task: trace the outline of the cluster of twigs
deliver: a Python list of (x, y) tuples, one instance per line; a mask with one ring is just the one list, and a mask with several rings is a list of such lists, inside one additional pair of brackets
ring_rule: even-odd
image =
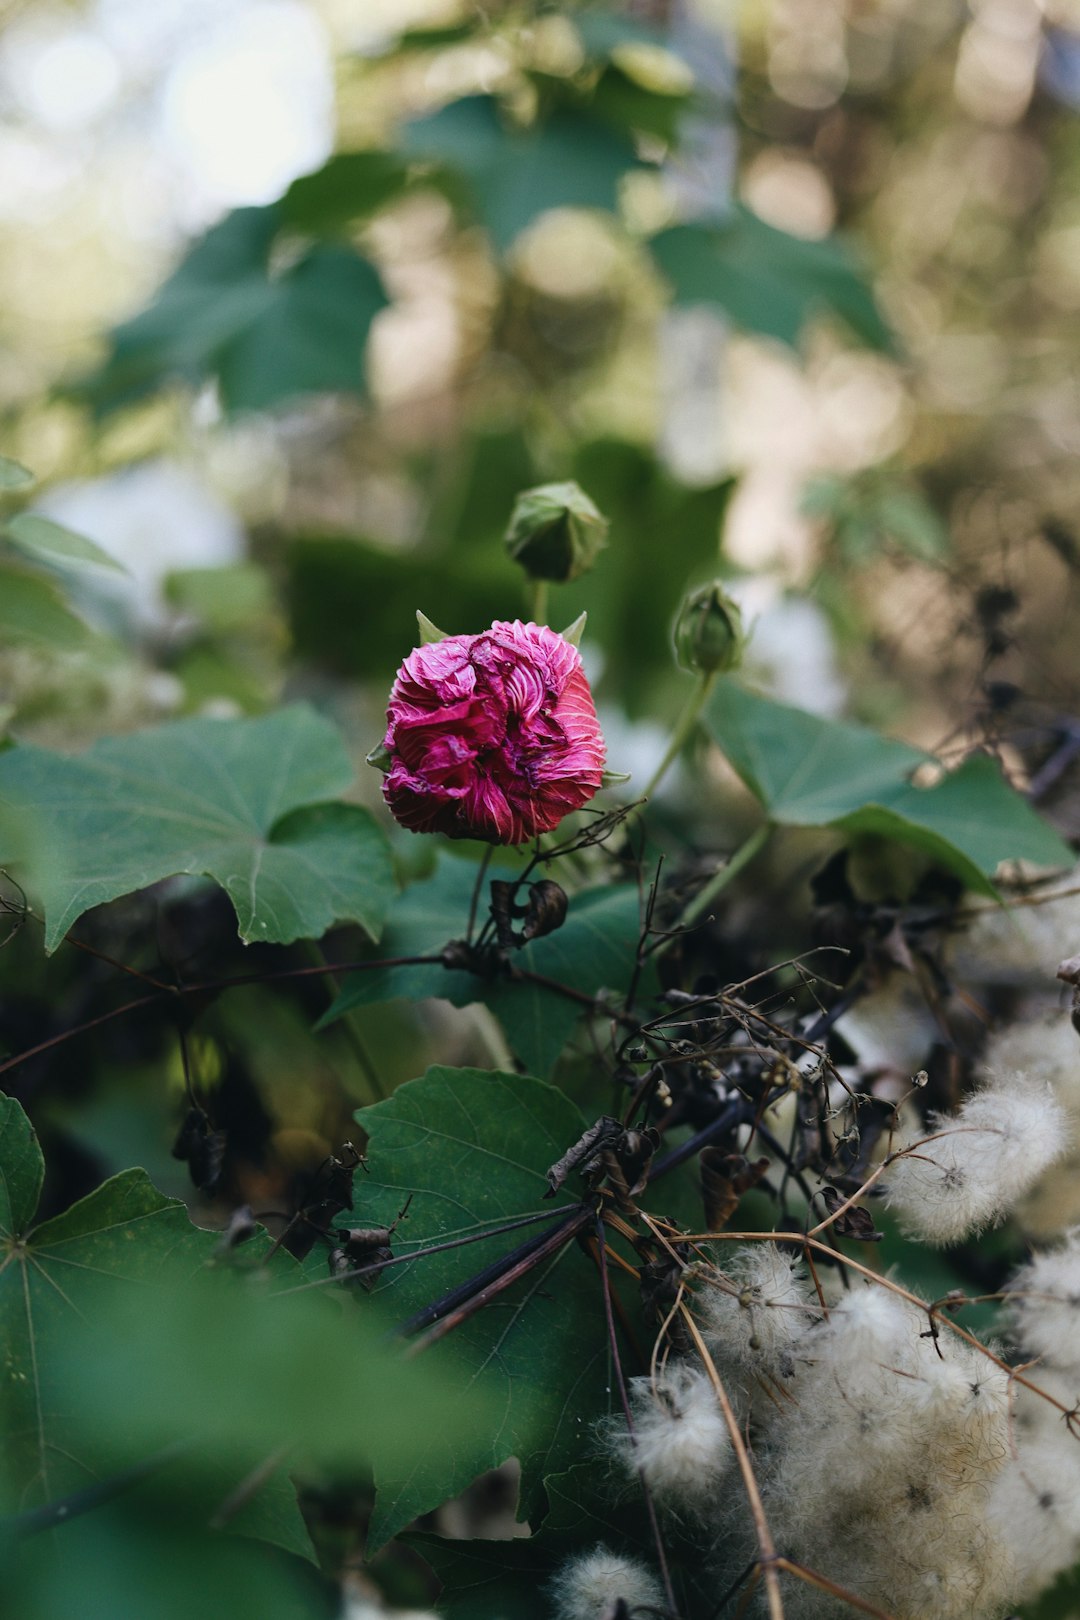
[[(422, 1352), (576, 1242), (591, 1256), (599, 1279), (605, 1328), (621, 1406), (631, 1436), (634, 1426), (624, 1367), (625, 1348), (640, 1358), (610, 1279), (612, 1266), (632, 1277), (660, 1325), (649, 1361), (653, 1371), (675, 1343), (700, 1357), (727, 1424), (757, 1538), (757, 1557), (719, 1604), (762, 1581), (771, 1620), (784, 1615), (780, 1573), (816, 1586), (857, 1610), (889, 1620), (882, 1610), (782, 1554), (766, 1519), (747, 1435), (743, 1433), (695, 1315), (695, 1288), (705, 1276), (723, 1286), (717, 1243), (772, 1243), (803, 1256), (827, 1316), (817, 1268), (823, 1264), (866, 1278), (926, 1312), (928, 1334), (954, 1333), (1057, 1407), (1073, 1430), (1079, 1416), (976, 1340), (954, 1317), (968, 1297), (955, 1293), (928, 1304), (841, 1247), (878, 1237), (864, 1201), (891, 1160), (887, 1151), (870, 1160), (895, 1121), (895, 1107), (846, 1088), (829, 1053), (830, 1032), (865, 989), (861, 961), (842, 985), (820, 978), (807, 965), (814, 951), (725, 986), (689, 993), (670, 983), (648, 1006), (640, 1003), (648, 967), (682, 946), (691, 931), (682, 923), (656, 925), (664, 901), (659, 869), (643, 900), (641, 931), (631, 978), (618, 1002), (535, 974), (514, 959), (523, 943), (562, 924), (566, 894), (551, 878), (534, 879), (538, 866), (577, 859), (609, 838), (626, 816), (622, 812), (590, 822), (583, 833), (534, 854), (516, 880), (492, 882), (486, 917), (476, 932), (486, 868), (481, 868), (462, 938), (421, 956), (335, 961), (191, 981), (136, 969), (69, 935), (68, 943), (147, 987), (144, 994), (58, 1033), (0, 1063), (0, 1075), (134, 1011), (156, 1004), (175, 1011), (188, 1095), (187, 1129), (197, 1147), (212, 1132), (192, 1085), (182, 1009), (240, 985), (320, 978), (421, 963), (532, 980), (578, 1004), (590, 1015), (590, 1034), (623, 1109), (602, 1119), (549, 1173), (553, 1196), (577, 1178), (582, 1194), (574, 1201), (475, 1229), (442, 1242), (396, 1250), (394, 1226), (333, 1230), (333, 1220), (351, 1204), (352, 1173), (360, 1159), (350, 1143), (320, 1169), (275, 1240), (301, 1251), (320, 1238), (331, 1249), (328, 1277), (281, 1291), (374, 1282), (390, 1267), (527, 1229), (514, 1246), (398, 1326), (413, 1355)], [(708, 1230), (684, 1232), (645, 1207), (659, 1181), (695, 1157), (701, 1162)], [(747, 1187), (763, 1185), (780, 1206), (773, 1231), (739, 1231), (728, 1226)], [(681, 1615), (657, 1512), (643, 1477), (641, 1483), (670, 1620)], [(798, 1098), (790, 1141), (780, 1142), (766, 1123), (767, 1111), (791, 1092)], [(15, 932), (31, 914), (19, 893), (0, 902)], [(844, 1088), (847, 1130), (836, 1131), (836, 1087)], [(814, 997), (811, 1012), (799, 1011), (791, 979)], [(250, 1210), (233, 1220), (238, 1241), (249, 1232)], [(812, 1211), (824, 1185), (826, 1214), (814, 1224)], [(767, 1155), (753, 1164), (747, 1156), (756, 1140)], [(675, 1147), (665, 1141), (678, 1127), (689, 1132)], [(765, 1178), (778, 1166), (783, 1177), (775, 1187)], [(904, 1153), (927, 1148), (933, 1134)], [(52, 1508), (37, 1518), (58, 1522)], [(84, 1510), (70, 1499), (64, 1512)]]

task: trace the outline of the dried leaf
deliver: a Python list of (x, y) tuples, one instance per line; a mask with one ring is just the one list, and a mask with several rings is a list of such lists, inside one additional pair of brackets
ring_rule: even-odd
[(742, 1196), (762, 1180), (770, 1167), (770, 1159), (763, 1157), (751, 1163), (742, 1154), (725, 1152), (717, 1147), (705, 1147), (700, 1154), (700, 1170), (706, 1227), (711, 1231), (722, 1231), (735, 1212)]

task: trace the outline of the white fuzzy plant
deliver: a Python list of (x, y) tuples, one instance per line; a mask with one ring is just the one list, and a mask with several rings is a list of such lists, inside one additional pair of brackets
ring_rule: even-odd
[[(919, 1300), (892, 1279), (848, 1259), (847, 1286), (823, 1285), (812, 1255), (839, 1211), (813, 1229), (802, 1256), (777, 1233), (737, 1247), (723, 1266), (697, 1263), (687, 1271), (683, 1310), (692, 1348), (658, 1358), (650, 1375), (630, 1381), (631, 1428), (615, 1420), (602, 1426), (599, 1437), (617, 1472), (646, 1486), (661, 1516), (676, 1516), (713, 1569), (718, 1603), (734, 1569), (757, 1565), (760, 1599), (773, 1620), (830, 1620), (847, 1609), (902, 1620), (997, 1620), (1080, 1560), (1080, 1228), (1080, 1198), (1072, 1171), (1080, 1169), (1080, 1040), (1061, 1008), (1008, 1027), (989, 1040), (973, 1089), (957, 1109), (899, 1137), (871, 1176), (910, 1238), (932, 1245), (958, 1242), (1017, 1212), (1040, 1239), (1052, 1241), (1015, 1276), (1006, 1306), (1010, 1348), (978, 1344), (940, 1308)], [(671, 1612), (657, 1573), (602, 1547), (563, 1566), (550, 1590), (553, 1620), (648, 1620)], [(969, 971), (978, 959), (984, 981), (1002, 982), (1017, 957), (1017, 935), (1042, 945), (1043, 984), (1080, 930), (1080, 901), (1066, 895), (1055, 920), (982, 913), (960, 952)]]

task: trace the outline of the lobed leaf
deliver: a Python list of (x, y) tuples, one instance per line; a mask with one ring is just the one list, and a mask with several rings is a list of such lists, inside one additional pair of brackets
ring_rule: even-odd
[[(377, 1496), (369, 1537), (370, 1551), (509, 1456), (518, 1456), (522, 1466), (521, 1513), (539, 1516), (544, 1476), (575, 1461), (596, 1417), (607, 1406), (607, 1348), (598, 1277), (574, 1243), (453, 1331), (448, 1342), (424, 1352), (450, 1369), (462, 1393), (479, 1393), (496, 1417), (487, 1426), (451, 1437), (435, 1427), (423, 1455), (406, 1463), (384, 1456), (375, 1465)], [(502, 1220), (545, 1209), (546, 1169), (581, 1133), (586, 1123), (576, 1106), (554, 1087), (533, 1078), (496, 1072), (435, 1068), (357, 1116), (370, 1138), (362, 1205), (356, 1216), (366, 1224), (393, 1220), (411, 1193), (412, 1201), (395, 1244), (430, 1244)], [(421, 1258), (383, 1273), (376, 1296), (403, 1320), (513, 1248), (519, 1233)]]
[(706, 727), (772, 821), (793, 826), (833, 826), (852, 834), (877, 834), (918, 848), (960, 875), (971, 888), (994, 895), (992, 879), (1001, 862), (1022, 859), (1047, 867), (1073, 864), (1069, 848), (1002, 776), (994, 760), (975, 755), (933, 787), (920, 788), (911, 781), (912, 772), (932, 759), (920, 750), (856, 725), (825, 719), (750, 692), (729, 680), (719, 681), (706, 708)]
[(46, 949), (54, 950), (74, 922), (88, 909), (175, 874), (206, 874), (220, 883), (235, 904), (242, 939), (278, 943), (321, 936), (334, 922), (356, 921), (377, 938), (394, 889), (388, 844), (373, 816), (357, 806), (320, 802), (348, 787), (354, 772), (336, 728), (308, 708), (297, 705), (260, 718), (235, 720), (193, 719), (101, 742), (76, 758), (25, 745), (0, 755), (0, 852), (23, 863), (29, 885), (41, 896), (46, 916)]
[(796, 237), (769, 225), (743, 207), (735, 207), (727, 218), (714, 223), (681, 224), (658, 234), (648, 245), (660, 270), (672, 287), (677, 305), (716, 304), (739, 326), (795, 347), (808, 320), (824, 311), (839, 317), (862, 343), (876, 350), (891, 351), (894, 339), (878, 308), (871, 288), (850, 250), (836, 238), (814, 241)]
[(345, 245), (318, 242), (280, 269), (271, 260), (283, 219), (276, 206), (238, 209), (215, 226), (191, 250), (146, 309), (112, 331), (110, 352), (101, 367), (74, 390), (103, 414), (176, 381), (197, 386), (215, 379), (228, 411), (261, 410), (303, 394), (336, 390), (364, 392), (363, 351), (372, 321), (388, 300), (372, 265)]
[(481, 95), (463, 98), (407, 126), (402, 144), (406, 153), (460, 173), (467, 182), (471, 201), (499, 250), (505, 250), (528, 224), (548, 210), (566, 207), (616, 210), (619, 182), (625, 173), (639, 164), (631, 139), (578, 109), (560, 108), (527, 131), (505, 125), (494, 97)]

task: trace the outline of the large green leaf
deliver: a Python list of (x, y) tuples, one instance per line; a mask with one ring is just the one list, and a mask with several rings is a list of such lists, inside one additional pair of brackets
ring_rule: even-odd
[[(133, 1558), (145, 1536), (176, 1557), (172, 1538), (187, 1544), (187, 1557), (215, 1559), (207, 1524), (227, 1502), (230, 1530), (310, 1558), (311, 1548), (283, 1462), (354, 1474), (374, 1456), (387, 1455), (403, 1467), (425, 1454), (432, 1429), (473, 1431), (491, 1426), (483, 1402), (440, 1379), (436, 1364), (409, 1362), (390, 1341), (374, 1306), (359, 1308), (305, 1284), (295, 1262), (259, 1235), (226, 1263), (219, 1256), (220, 1235), (194, 1228), (181, 1202), (160, 1196), (140, 1169), (122, 1173), (54, 1219), (32, 1225), (44, 1165), (36, 1138), (17, 1102), (0, 1097), (0, 1454), (4, 1461), (0, 1512), (18, 1518), (138, 1469), (137, 1487), (119, 1499), (118, 1517), (94, 1507), (98, 1536), (115, 1532)], [(89, 1551), (65, 1526), (52, 1553), (59, 1569), (82, 1568)], [(143, 1613), (176, 1614), (147, 1570)], [(20, 1573), (38, 1573), (32, 1547)], [(224, 1555), (227, 1565), (248, 1565), (241, 1553)], [(168, 1561), (155, 1580), (173, 1580)], [(247, 1500), (233, 1500), (243, 1484)]]
[[(399, 997), (415, 1000), (436, 996), (460, 1007), (481, 1000), (500, 1018), (512, 1048), (532, 1073), (548, 1074), (570, 1037), (582, 1012), (581, 1003), (544, 985), (510, 978), (484, 979), (464, 970), (449, 970), (437, 963), (372, 969), (352, 975), (322, 1022), (329, 1023), (353, 1008)], [(574, 895), (563, 927), (514, 953), (512, 964), (581, 993), (594, 994), (602, 988), (625, 989), (633, 969), (640, 930), (640, 897), (635, 884), (597, 888)], [(432, 879), (410, 886), (392, 911), (382, 949), (387, 957), (437, 954), (445, 944), (464, 935), (478, 868), (471, 862), (443, 856)], [(481, 899), (481, 915), (486, 902), (486, 892)]]
[(409, 123), (403, 139), (406, 152), (464, 175), (472, 202), (499, 249), (506, 249), (523, 228), (545, 211), (563, 207), (615, 210), (619, 180), (639, 163), (631, 140), (581, 111), (561, 107), (529, 130), (516, 130), (504, 124), (494, 97), (474, 96), (454, 102), (433, 115)]
[[(377, 1547), (416, 1517), (465, 1487), (475, 1476), (515, 1455), (523, 1466), (521, 1511), (530, 1518), (540, 1511), (543, 1476), (577, 1460), (591, 1424), (606, 1406), (606, 1339), (598, 1278), (574, 1243), (457, 1328), (442, 1348), (458, 1375), (462, 1390), (482, 1393), (498, 1416), (495, 1422), (450, 1440), (435, 1428), (423, 1458), (398, 1465), (390, 1457), (375, 1461), (377, 1495), (369, 1542)], [(474, 1230), (479, 1225), (545, 1209), (546, 1170), (580, 1135), (586, 1123), (574, 1104), (553, 1086), (531, 1078), (493, 1072), (436, 1068), (357, 1116), (370, 1138), (359, 1220), (392, 1220), (410, 1194), (414, 1195), (398, 1241), (431, 1243)], [(436, 1254), (384, 1273), (377, 1295), (403, 1320), (514, 1246), (516, 1234)]]
[(193, 1227), (182, 1202), (159, 1195), (142, 1170), (124, 1171), (62, 1214), (35, 1228), (31, 1226), (44, 1173), (38, 1142), (18, 1102), (0, 1097), (0, 1367), (0, 1424), (4, 1437), (6, 1511), (21, 1511), (93, 1482), (96, 1468), (73, 1452), (71, 1428), (79, 1402), (57, 1367), (54, 1350), (80, 1337), (111, 1289), (152, 1283), (167, 1265), (174, 1276), (190, 1275), (211, 1255), (217, 1239)]
[(191, 1504), (143, 1503), (140, 1488), (68, 1524), (53, 1535), (38, 1535), (15, 1545), (3, 1564), (3, 1614), (19, 1620), (55, 1620), (64, 1615), (82, 1620), (190, 1620), (199, 1615), (227, 1615), (230, 1620), (334, 1620), (341, 1614), (340, 1591), (307, 1563), (236, 1536), (223, 1536), (200, 1523)]
[(676, 304), (717, 304), (737, 325), (794, 346), (809, 318), (826, 311), (842, 319), (860, 340), (872, 348), (889, 351), (893, 341), (865, 277), (847, 246), (836, 238), (810, 242), (770, 226), (746, 209), (737, 206), (726, 220), (711, 224), (682, 224), (654, 236), (649, 246), (662, 273), (674, 288)]
[[(406, 1469), (426, 1461), (433, 1429), (444, 1429), (446, 1445), (468, 1444), (469, 1435), (498, 1421), (480, 1391), (463, 1391), (437, 1358), (410, 1361), (388, 1335), (387, 1314), (363, 1293), (343, 1301), (338, 1288), (311, 1285), (288, 1255), (260, 1274), (260, 1253), (241, 1249), (233, 1266), (212, 1268), (189, 1281), (175, 1276), (149, 1309), (131, 1298), (97, 1310), (109, 1339), (107, 1357), (87, 1365), (73, 1355), (58, 1355), (83, 1412), (76, 1427), (83, 1442), (114, 1468), (190, 1437), (193, 1447), (185, 1471), (202, 1479), (208, 1497), (218, 1476), (235, 1481), (260, 1459), (285, 1449), (298, 1474), (312, 1467), (353, 1478), (368, 1463), (387, 1458), (389, 1467)], [(272, 1501), (262, 1502), (262, 1526), (252, 1519), (238, 1528), (279, 1541)]]
[(178, 873), (211, 875), (226, 889), (235, 906), (243, 939), (280, 943), (321, 936), (335, 921), (357, 921), (376, 938), (394, 889), (387, 840), (372, 816), (360, 807), (322, 802), (349, 786), (354, 772), (340, 737), (331, 723), (299, 704), (255, 720), (194, 719), (99, 743), (78, 758), (20, 746), (0, 756), (0, 852), (24, 863), (28, 882), (45, 904), (47, 949), (52, 951), (85, 910)]
[(824, 719), (747, 691), (730, 680), (719, 681), (706, 708), (706, 726), (740, 776), (775, 823), (797, 826), (834, 826), (853, 834), (878, 834), (919, 848), (956, 872), (972, 887), (993, 895), (992, 877), (1002, 861), (1024, 859), (1043, 866), (1070, 865), (1074, 857), (1061, 839), (1005, 781), (994, 761), (976, 755), (931, 788), (914, 786), (912, 773), (931, 760), (924, 752), (859, 726)]
[(239, 209), (226, 217), (194, 247), (146, 309), (113, 331), (110, 352), (102, 366), (76, 390), (103, 413), (178, 380), (197, 386), (215, 378), (228, 410), (263, 409), (302, 394), (338, 390), (363, 392), (363, 350), (370, 324), (387, 300), (375, 268), (345, 245), (317, 243), (280, 270), (271, 261), (282, 219), (276, 207)]
[(0, 647), (6, 642), (47, 648), (64, 652), (82, 650), (96, 641), (93, 632), (65, 604), (56, 586), (51, 580), (18, 566), (0, 565)]

